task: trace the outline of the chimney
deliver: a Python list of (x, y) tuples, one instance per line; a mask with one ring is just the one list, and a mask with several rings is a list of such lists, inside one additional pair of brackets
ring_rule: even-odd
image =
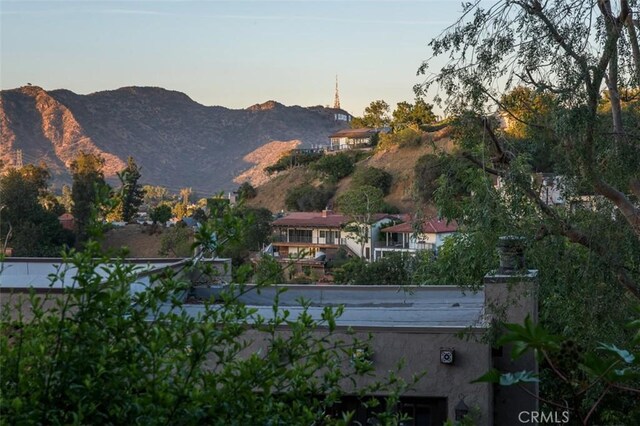
[[(504, 236), (499, 238), (497, 246), (500, 262), (498, 270), (488, 274), (484, 278), (485, 312), (487, 319), (493, 323), (492, 328), (496, 328), (499, 333), (504, 323), (515, 323), (522, 324), (528, 315), (534, 323), (538, 321), (537, 297), (537, 270), (526, 269), (524, 254), (525, 239), (517, 236)], [(538, 400), (523, 390), (514, 386), (508, 387), (497, 387), (494, 397), (494, 424), (502, 424), (506, 425), (519, 424), (518, 413), (525, 411), (539, 411)], [(510, 344), (496, 350), (492, 359), (493, 367), (504, 373), (509, 372), (516, 372), (524, 370), (538, 372), (538, 366), (533, 353), (528, 353), (515, 360), (510, 358), (511, 348)], [(527, 390), (534, 395), (538, 395), (538, 383), (531, 383), (526, 385)]]
[(325, 218), (330, 215), (332, 214), (332, 210), (328, 209), (324, 209), (322, 212), (322, 217)]

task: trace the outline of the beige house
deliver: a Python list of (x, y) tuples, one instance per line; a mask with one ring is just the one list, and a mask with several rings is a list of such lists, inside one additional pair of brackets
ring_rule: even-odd
[(372, 138), (379, 132), (375, 129), (369, 128), (359, 128), (357, 129), (347, 129), (341, 130), (329, 136), (330, 142), (329, 151), (335, 151), (364, 147), (370, 145)]
[(383, 236), (383, 240), (380, 246), (376, 247), (374, 256), (376, 260), (383, 257), (387, 254), (396, 252), (414, 254), (423, 250), (427, 250), (437, 253), (437, 250), (443, 245), (445, 239), (457, 232), (458, 226), (455, 221), (448, 222), (437, 218), (433, 218), (424, 220), (418, 224), (407, 222), (381, 229), (380, 231)]

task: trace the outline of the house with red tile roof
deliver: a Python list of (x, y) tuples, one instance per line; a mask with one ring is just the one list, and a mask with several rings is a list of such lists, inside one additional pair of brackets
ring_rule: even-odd
[(382, 245), (375, 248), (374, 259), (382, 258), (386, 254), (394, 252), (408, 253), (413, 254), (422, 250), (429, 250), (436, 253), (439, 247), (443, 244), (445, 239), (457, 232), (458, 226), (456, 222), (443, 220), (435, 218), (423, 220), (417, 223), (406, 222), (381, 229), (380, 232), (384, 236)]
[(272, 224), (274, 232), (272, 239), (271, 250), (274, 256), (284, 259), (312, 260), (316, 258), (326, 260), (333, 258), (341, 246), (350, 250), (353, 255), (359, 256), (362, 250), (365, 259), (371, 259), (375, 245), (379, 238), (379, 230), (382, 225), (391, 221), (396, 217), (386, 214), (374, 214), (374, 222), (371, 229), (372, 237), (364, 246), (364, 251), (351, 232), (344, 228), (352, 221), (349, 217), (329, 210), (324, 210), (320, 212), (293, 212), (281, 218), (275, 220)]

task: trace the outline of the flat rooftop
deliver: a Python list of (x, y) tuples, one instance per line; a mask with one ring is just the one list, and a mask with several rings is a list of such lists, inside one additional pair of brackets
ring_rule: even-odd
[[(484, 291), (474, 293), (464, 292), (456, 286), (409, 286), (401, 287), (372, 285), (368, 286), (306, 285), (280, 285), (261, 289), (259, 294), (255, 288), (249, 287), (249, 291), (239, 297), (240, 301), (257, 310), (257, 314), (268, 320), (274, 317), (272, 307), (277, 288), (286, 290), (279, 295), (280, 311), (288, 310), (291, 318), (296, 318), (303, 310), (299, 301), (301, 297), (310, 303), (309, 314), (316, 320), (321, 319), (324, 307), (344, 305), (344, 312), (337, 322), (337, 327), (386, 328), (396, 330), (416, 331), (426, 329), (441, 329), (446, 332), (451, 329), (486, 328), (483, 320), (484, 308)], [(194, 303), (184, 305), (188, 314), (196, 316), (204, 312), (205, 305)], [(221, 289), (200, 289), (200, 297), (214, 296)]]
[[(6, 258), (0, 265), (0, 289), (25, 289), (33, 288), (37, 290), (55, 289), (60, 290), (74, 285), (77, 269), (70, 265), (66, 265), (61, 258)], [(133, 259), (126, 259), (125, 263), (135, 265), (135, 272), (139, 273), (157, 270), (179, 264), (183, 259), (152, 258), (146, 259)], [(50, 275), (59, 273), (65, 271), (64, 279), (52, 282)], [(97, 272), (104, 278), (110, 265), (106, 264), (106, 270), (97, 267)]]

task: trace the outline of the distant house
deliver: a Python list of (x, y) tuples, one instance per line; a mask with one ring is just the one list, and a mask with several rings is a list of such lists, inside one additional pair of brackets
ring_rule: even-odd
[(382, 224), (389, 222), (394, 218), (390, 215), (384, 214), (374, 214), (374, 222), (370, 231), (371, 238), (364, 244), (364, 249), (351, 232), (345, 229), (352, 221), (347, 216), (327, 210), (320, 212), (294, 212), (272, 222), (273, 234), (270, 251), (274, 256), (287, 259), (291, 258), (322, 261), (332, 259), (340, 247), (348, 248), (354, 255), (360, 256), (362, 250), (366, 259), (370, 259), (378, 237), (378, 233)]
[(329, 136), (330, 140), (330, 145), (329, 150), (333, 151), (363, 147), (369, 145), (372, 139), (378, 132), (378, 130), (370, 128), (360, 128), (356, 129), (347, 129), (341, 130)]
[(443, 244), (445, 239), (457, 232), (458, 227), (455, 221), (447, 222), (443, 220), (435, 219), (428, 219), (423, 221), (416, 227), (412, 222), (407, 222), (381, 229), (380, 232), (384, 237), (384, 241), (382, 246), (376, 248), (374, 257), (376, 260), (385, 256), (385, 254), (396, 252), (413, 254), (422, 250), (429, 250), (436, 253), (439, 247)]
[(69, 213), (64, 213), (58, 217), (59, 222), (63, 228), (69, 230), (73, 231), (74, 229), (75, 224), (75, 220), (74, 216)]
[(346, 217), (328, 210), (324, 210), (320, 212), (294, 212), (275, 220), (272, 224), (273, 232), (272, 240), (273, 254), (278, 257), (285, 258), (299, 258), (313, 259), (320, 253), (328, 257), (334, 256), (339, 247), (346, 244), (342, 229), (343, 225), (348, 221)]

